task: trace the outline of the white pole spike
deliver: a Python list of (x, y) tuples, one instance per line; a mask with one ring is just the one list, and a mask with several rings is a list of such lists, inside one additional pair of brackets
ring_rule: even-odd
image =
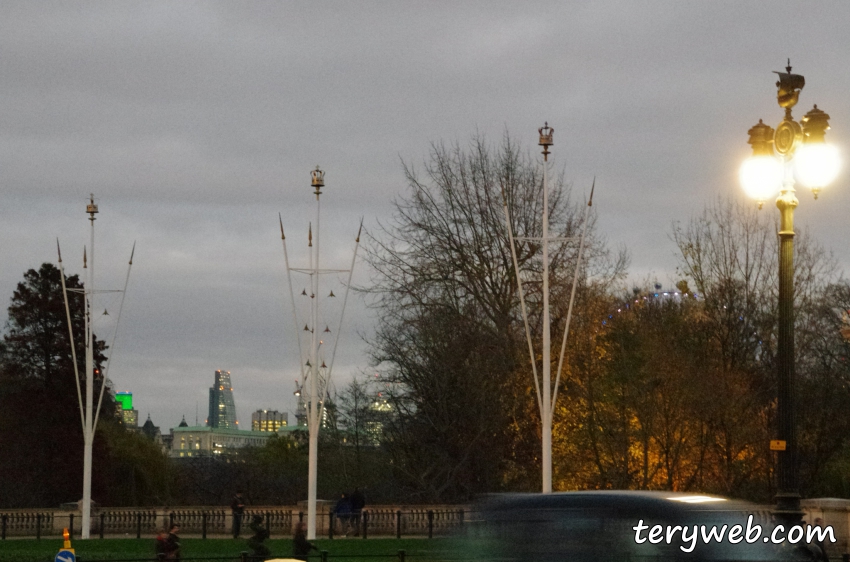
[(284, 229), (282, 223), (282, 217), (279, 212), (279, 220), (286, 270), (293, 316), (295, 332), (297, 339), (299, 355), (299, 365), (301, 376), (301, 381), (303, 385), (305, 375), (304, 370), (304, 363), (305, 361), (301, 345), (301, 339), (299, 333), (297, 316), (292, 282)]
[(112, 339), (109, 347), (110, 353), (103, 371), (102, 383), (95, 416), (94, 427), (97, 427), (102, 402), (112, 358), (115, 354), (115, 345), (126, 295), (135, 248), (135, 241), (134, 241), (129, 261), (123, 289), (121, 292), (122, 295), (118, 313), (116, 320), (116, 324), (112, 335)]
[(584, 223), (577, 256), (571, 293), (561, 347), (552, 403), (553, 411), (557, 400), (560, 379), (565, 355), (567, 338), (568, 336), (577, 284), (586, 233), (589, 220), (589, 212), (592, 205), (592, 200), (595, 187), (595, 176), (594, 178), (591, 191), (584, 215)]
[(69, 331), (69, 336), (71, 347), (72, 361), (74, 370), (77, 393), (83, 431), (85, 433), (85, 421), (79, 374), (76, 355), (72, 323), (68, 298), (65, 280), (64, 268), (61, 256), (61, 251), (57, 237), (57, 246), (58, 260), (60, 272), (61, 283)]
[(536, 366), (536, 362), (530, 330), (524, 295), (518, 263), (507, 200), (506, 195), (503, 188), (502, 193), (504, 212), (508, 233), (511, 252), (515, 273), (518, 283), (518, 290), (529, 353), (539, 412), (542, 420), (542, 401), (539, 381)]
[[(324, 392), (322, 393), (326, 400), (328, 395), (327, 391), (330, 385), (337, 348), (345, 311), (355, 263), (360, 241), (360, 236), (362, 231), (363, 219), (362, 216), (355, 243), (355, 247), (347, 282), (341, 311), (336, 334), (338, 335), (334, 340), (334, 344), (332, 350), (330, 365), (326, 372)], [(320, 413), (320, 419), (323, 415), (324, 401)]]

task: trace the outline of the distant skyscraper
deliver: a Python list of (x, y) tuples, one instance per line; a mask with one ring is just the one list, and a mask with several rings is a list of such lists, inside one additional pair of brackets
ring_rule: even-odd
[(129, 428), (136, 428), (138, 425), (138, 411), (133, 408), (133, 396), (131, 392), (117, 392), (115, 396), (118, 412), (125, 426)]
[(288, 425), (288, 414), (273, 410), (258, 410), (252, 414), (252, 431), (277, 431), (280, 427), (284, 427)]
[(229, 371), (217, 370), (215, 373), (215, 386), (209, 389), (209, 416), (207, 421), (207, 425), (213, 428), (232, 429), (238, 429), (238, 424), (236, 415), (236, 411)]

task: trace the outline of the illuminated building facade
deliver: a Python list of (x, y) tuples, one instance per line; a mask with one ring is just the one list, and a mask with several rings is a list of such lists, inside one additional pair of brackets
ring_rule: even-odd
[(215, 379), (214, 386), (209, 389), (209, 416), (207, 422), (207, 426), (215, 429), (238, 429), (238, 424), (231, 380), (229, 371), (217, 370), (215, 373)]
[(169, 457), (178, 459), (211, 458), (228, 458), (238, 453), (239, 449), (246, 447), (263, 447), (271, 437), (277, 434), (302, 441), (306, 440), (306, 430), (297, 426), (282, 426), (276, 431), (250, 431), (234, 429), (218, 429), (202, 426), (189, 426), (181, 423), (178, 427), (171, 429), (170, 447), (168, 451)]
[(286, 427), (288, 424), (288, 414), (273, 410), (257, 410), (252, 415), (252, 423), (251, 427), (252, 431), (272, 432), (276, 431), (281, 427)]

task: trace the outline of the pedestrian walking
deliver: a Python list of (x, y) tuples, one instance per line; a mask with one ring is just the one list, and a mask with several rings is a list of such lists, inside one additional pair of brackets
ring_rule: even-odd
[(164, 528), (159, 528), (157, 534), (155, 542), (155, 552), (157, 559), (161, 560), (165, 559), (166, 553), (166, 545), (167, 535)]
[(352, 506), (349, 498), (347, 494), (343, 493), (337, 502), (334, 508), (334, 514), (339, 522), (340, 534), (343, 534), (347, 536), (350, 529), (352, 514)]
[(259, 515), (254, 515), (251, 523), (249, 527), (253, 532), (253, 534), (248, 541), (248, 546), (252, 551), (252, 556), (258, 558), (264, 559), (271, 555), (270, 550), (263, 543), (270, 535), (269, 531), (263, 526), (263, 518)]
[(293, 557), (299, 560), (306, 561), (311, 550), (318, 550), (316, 546), (307, 540), (306, 535), (305, 523), (300, 521), (296, 524), (295, 533), (293, 539)]
[[(829, 558), (827, 553), (825, 541), (815, 538), (814, 543), (820, 550), (820, 562), (829, 562)], [(823, 528), (825, 526), (822, 518), (815, 518), (814, 522), (814, 526)]]
[(359, 536), (361, 526), (360, 524), (362, 512), (366, 504), (365, 496), (361, 490), (357, 486), (349, 498), (351, 506), (351, 516), (352, 522), (355, 528), (355, 536)]
[(244, 512), (244, 501), (241, 490), (237, 491), (231, 502), (232, 518), (232, 531), (234, 540), (238, 538), (241, 530), (241, 525)]
[(180, 543), (178, 534), (179, 530), (179, 525), (173, 524), (165, 540), (164, 548), (165, 560), (177, 560), (181, 559)]

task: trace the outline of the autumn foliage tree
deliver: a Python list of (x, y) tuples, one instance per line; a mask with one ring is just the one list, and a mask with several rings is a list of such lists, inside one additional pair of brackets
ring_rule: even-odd
[[(644, 287), (628, 295), (597, 295), (580, 308), (570, 349), (570, 372), (558, 416), (556, 467), (561, 488), (618, 488), (702, 491), (766, 501), (773, 497), (775, 454), (767, 446), (775, 431), (777, 294), (776, 226), (769, 214), (722, 199), (686, 224), (674, 227), (673, 238), (680, 252), (680, 282), (676, 290), (661, 292)], [(848, 428), (842, 410), (850, 400), (846, 341), (841, 335), (841, 312), (850, 309), (850, 289), (838, 276), (832, 258), (803, 232), (796, 242), (797, 406), (803, 493), (835, 493), (848, 483), (838, 475), (847, 462)]]

